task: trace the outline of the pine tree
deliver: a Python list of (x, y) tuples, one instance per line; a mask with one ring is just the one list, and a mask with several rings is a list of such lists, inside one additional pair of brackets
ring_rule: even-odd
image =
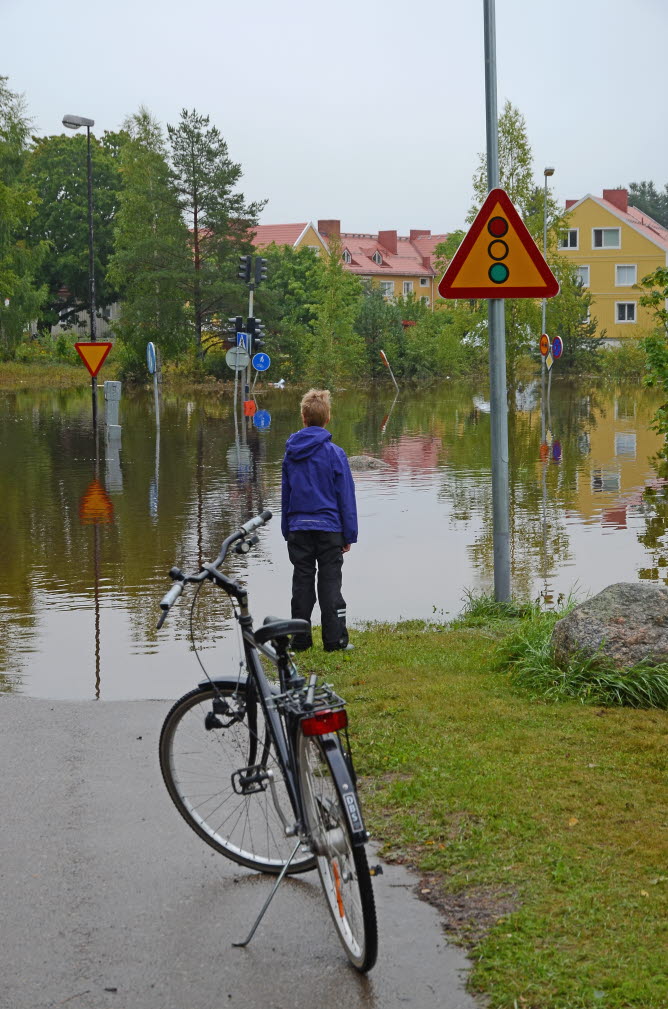
[(188, 267), (181, 275), (182, 290), (192, 309), (197, 353), (202, 356), (202, 332), (206, 319), (216, 313), (222, 313), (240, 297), (236, 281), (236, 256), (251, 250), (249, 232), (256, 223), (265, 201), (247, 203), (242, 193), (234, 192), (242, 174), (241, 167), (230, 159), (227, 144), (217, 128), (209, 126), (209, 117), (183, 109), (178, 126), (167, 126), (174, 177), (188, 231), (191, 255)]
[(180, 280), (189, 267), (188, 235), (181, 213), (179, 197), (167, 162), (165, 142), (160, 124), (142, 107), (123, 124), (129, 137), (120, 154), (120, 170), (123, 182), (114, 229), (114, 253), (109, 263), (108, 276), (113, 285), (119, 290), (121, 299), (121, 318), (114, 327), (123, 343), (126, 373), (143, 374), (146, 344), (150, 340), (160, 347), (165, 359), (175, 357), (186, 345), (189, 331), (185, 303)]

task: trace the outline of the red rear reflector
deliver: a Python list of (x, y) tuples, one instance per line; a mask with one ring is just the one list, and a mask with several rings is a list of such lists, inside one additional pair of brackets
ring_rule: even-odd
[(304, 736), (322, 735), (334, 732), (347, 727), (347, 714), (345, 709), (327, 710), (321, 711), (312, 716), (302, 719), (301, 725)]

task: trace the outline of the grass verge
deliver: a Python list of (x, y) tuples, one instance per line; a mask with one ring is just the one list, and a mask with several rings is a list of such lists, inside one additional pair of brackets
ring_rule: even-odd
[(471, 617), (445, 629), (417, 622), (368, 628), (353, 635), (357, 650), (349, 655), (309, 653), (301, 665), (324, 669), (349, 702), (356, 763), (361, 773), (368, 825), (389, 859), (414, 865), (420, 871), (422, 896), (440, 907), (447, 932), (468, 946), (474, 964), (469, 983), (471, 990), (486, 993), (491, 1009), (666, 1009), (668, 1005), (668, 799), (665, 774), (668, 715), (666, 711), (603, 707), (568, 698), (557, 704), (533, 697), (513, 680), (506, 663), (509, 645), (537, 623), (536, 613), (520, 618), (508, 613), (490, 616), (485, 624), (479, 609)]

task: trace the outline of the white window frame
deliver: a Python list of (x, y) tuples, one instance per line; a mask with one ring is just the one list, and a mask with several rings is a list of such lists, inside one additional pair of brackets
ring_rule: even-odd
[(428, 287), (429, 285), (429, 278), (423, 277), (421, 278), (420, 279), (420, 286), (423, 287)]
[(576, 271), (587, 270), (586, 279), (586, 283), (581, 277), (581, 287), (586, 288), (590, 287), (590, 264), (576, 264)]
[(402, 292), (404, 298), (414, 293), (414, 282), (404, 280), (402, 283)]
[[(558, 247), (564, 249), (579, 250), (579, 228), (569, 228), (560, 233)], [(575, 244), (571, 244), (570, 240), (572, 235), (575, 235)]]
[[(637, 303), (634, 301), (617, 301), (615, 304), (615, 323), (620, 325), (633, 324), (637, 324)], [(622, 305), (626, 306), (633, 305), (634, 311), (634, 318), (630, 319), (626, 318), (621, 320), (619, 317), (619, 310)]]
[[(634, 286), (637, 282), (637, 264), (615, 264), (615, 286), (630, 287)], [(621, 283), (618, 278), (618, 269), (632, 269), (634, 272), (632, 283)]]
[(317, 255), (319, 255), (321, 247), (317, 246), (310, 245), (306, 247), (311, 251), (312, 251)]
[[(600, 227), (598, 228), (592, 228), (592, 232), (591, 241), (593, 250), (602, 250), (600, 251), (621, 249), (621, 227)], [(602, 244), (603, 242), (603, 232), (607, 232), (616, 231), (618, 235), (618, 241), (616, 245), (609, 245), (603, 244), (598, 247), (595, 243), (595, 234), (599, 230), (602, 234)]]
[(350, 253), (347, 249), (344, 249), (342, 254), (342, 258), (344, 263), (349, 264), (352, 262), (352, 257)]
[(382, 265), (383, 259), (381, 254), (379, 251), (375, 251), (372, 257), (373, 262), (377, 264), (378, 265)]
[(395, 293), (395, 282), (392, 280), (381, 280), (379, 285), (383, 297), (388, 298), (393, 298)]

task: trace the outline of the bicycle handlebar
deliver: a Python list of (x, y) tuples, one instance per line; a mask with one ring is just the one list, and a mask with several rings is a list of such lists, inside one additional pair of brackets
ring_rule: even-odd
[(272, 518), (272, 512), (266, 508), (261, 514), (251, 519), (223, 541), (220, 554), (213, 563), (203, 563), (199, 573), (191, 575), (185, 575), (176, 567), (171, 569), (170, 574), (175, 581), (171, 589), (165, 594), (160, 603), (160, 607), (163, 611), (157, 625), (157, 629), (161, 628), (170, 609), (182, 594), (185, 584), (193, 582), (200, 582), (208, 578), (213, 581), (231, 595), (238, 597), (245, 591), (233, 580), (217, 569), (225, 558), (231, 545), (238, 540), (242, 540), (256, 529), (265, 524)]

